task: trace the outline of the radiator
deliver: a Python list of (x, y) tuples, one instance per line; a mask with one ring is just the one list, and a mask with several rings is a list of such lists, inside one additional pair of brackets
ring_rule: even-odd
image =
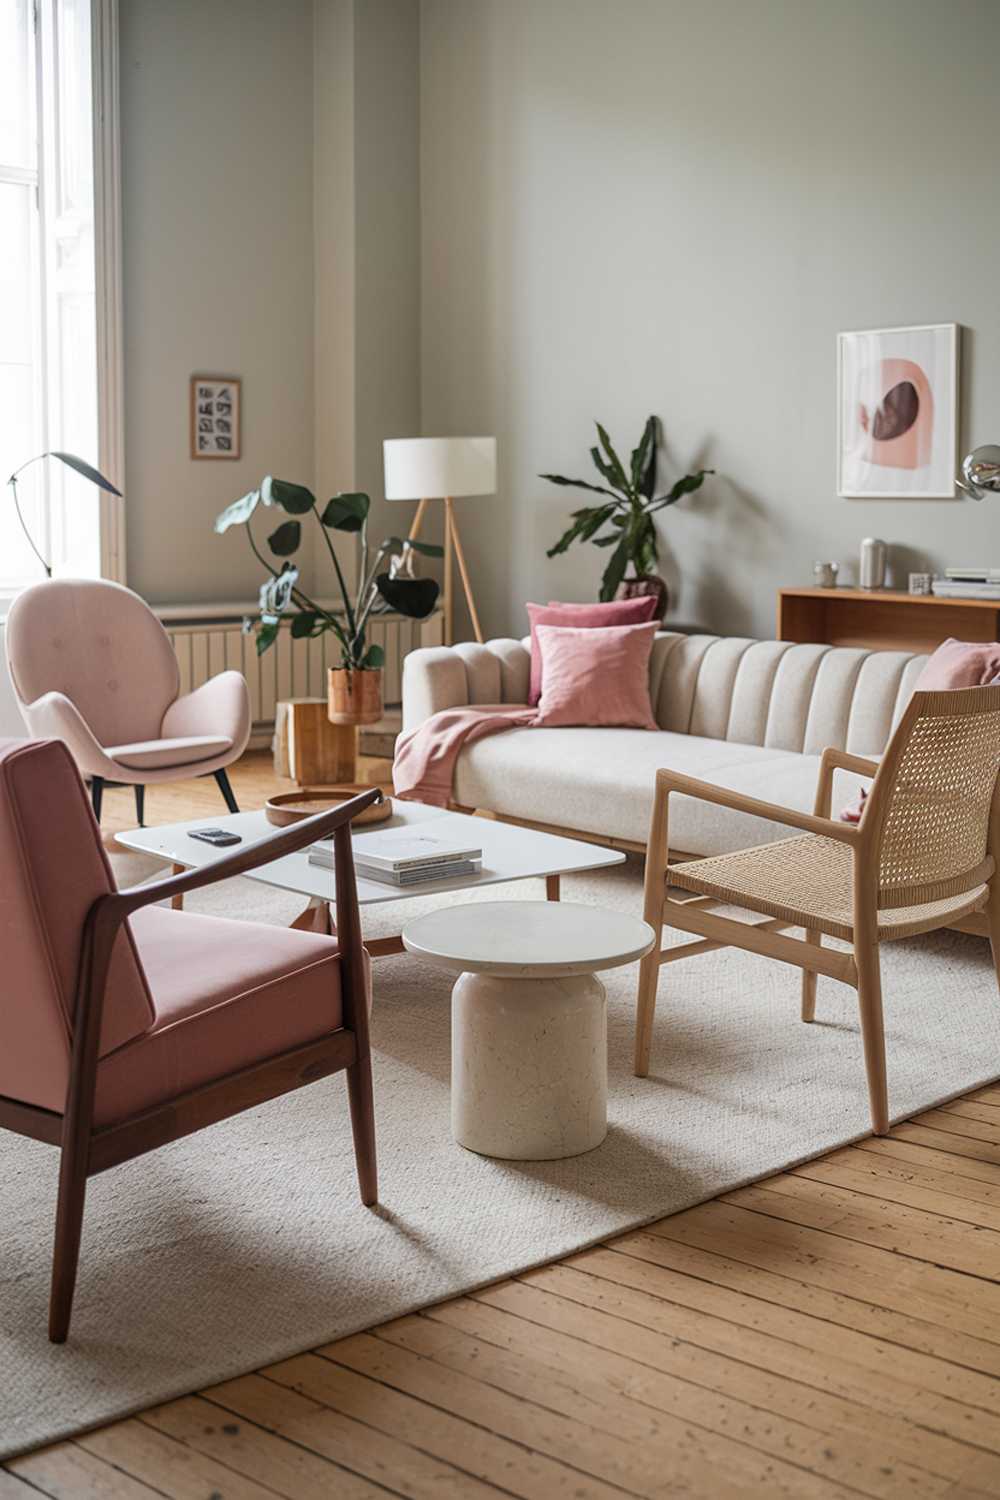
[[(187, 693), (226, 668), (240, 671), (248, 682), (255, 739), (272, 729), (277, 701), (290, 698), (327, 696), (326, 668), (340, 664), (337, 642), (331, 632), (315, 639), (292, 639), (289, 628), (283, 627), (275, 644), (258, 658), (254, 635), (242, 633), (243, 618), (256, 615), (256, 606), (226, 605), (190, 606), (154, 606), (177, 653), (182, 693)], [(443, 639), (443, 614), (438, 610), (420, 622), (391, 613), (371, 618), (367, 632), (368, 644), (381, 646), (385, 653), (383, 676), (385, 704), (394, 705), (401, 701), (402, 660), (416, 647), (440, 644)]]

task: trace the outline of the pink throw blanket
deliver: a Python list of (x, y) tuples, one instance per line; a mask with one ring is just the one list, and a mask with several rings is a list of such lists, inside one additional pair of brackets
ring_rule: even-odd
[(513, 728), (535, 726), (539, 716), (537, 710), (521, 705), (498, 705), (449, 709), (438, 712), (399, 741), (393, 767), (394, 792), (397, 797), (446, 808), (451, 800), (455, 764), (462, 749), (477, 740)]

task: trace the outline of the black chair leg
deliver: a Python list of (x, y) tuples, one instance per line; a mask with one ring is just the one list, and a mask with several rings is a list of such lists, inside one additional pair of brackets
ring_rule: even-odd
[(100, 823), (104, 786), (104, 778), (95, 775), (91, 777), (91, 792), (92, 804), (95, 817)]
[(134, 788), (136, 812), (139, 827), (144, 827), (144, 807), (145, 789), (144, 785), (136, 784)]
[(225, 768), (214, 771), (214, 777), (225, 801), (229, 812), (236, 815), (240, 810), (232, 790)]

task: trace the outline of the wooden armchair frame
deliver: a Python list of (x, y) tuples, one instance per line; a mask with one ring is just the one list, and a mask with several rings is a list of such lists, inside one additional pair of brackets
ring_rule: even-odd
[[(0, 1127), (61, 1148), (49, 1318), (49, 1339), (60, 1344), (67, 1338), (76, 1278), (88, 1177), (302, 1086), (345, 1069), (361, 1199), (366, 1206), (377, 1202), (377, 1178), (367, 999), (364, 960), (350, 830), (351, 819), (383, 796), (375, 787), (340, 806), (261, 839), (202, 868), (100, 897), (89, 911), (83, 934), (66, 1106), (63, 1114), (0, 1096)], [(229, 1074), (132, 1117), (95, 1129), (93, 1122), (105, 990), (115, 941), (126, 918), (140, 909), (228, 879), (300, 850), (333, 834), (343, 1016), (341, 1028), (325, 1037)]]
[[(974, 912), (984, 912), (1000, 977), (1000, 880), (994, 878), (994, 852), (1000, 849), (1000, 692), (991, 687), (913, 695), (879, 764), (829, 747), (822, 755), (813, 814), (802, 813), (666, 770), (658, 770), (645, 869), (644, 916), (657, 932), (666, 925), (694, 935), (692, 941), (653, 951), (641, 962), (638, 988), (634, 1072), (648, 1075), (660, 966), (731, 945), (802, 968), (801, 1019), (810, 1023), (815, 1017), (817, 975), (822, 974), (853, 986), (857, 991), (873, 1131), (882, 1135), (889, 1127), (879, 943), (948, 926)], [(676, 792), (778, 823), (850, 851), (850, 895), (847, 915), (790, 903), (747, 891), (745, 878), (727, 891), (725, 866), (759, 857), (762, 879), (778, 848), (793, 852), (788, 841), (730, 855), (684, 861), (669, 868), (669, 797)], [(982, 773), (961, 790), (934, 784), (934, 754), (949, 754), (948, 727), (971, 716), (980, 722), (964, 731), (979, 737), (965, 759), (979, 758)], [(874, 778), (861, 822), (855, 825), (831, 818), (832, 777), (838, 768)], [(734, 905), (766, 917), (749, 924), (709, 910), (718, 905)], [(822, 947), (823, 934), (849, 941), (850, 953)], [(954, 835), (954, 858), (948, 861), (949, 820), (966, 815)], [(923, 838), (922, 811), (936, 836)], [(803, 928), (804, 940), (784, 935), (788, 928)], [(690, 892), (681, 900), (669, 895), (671, 886)]]

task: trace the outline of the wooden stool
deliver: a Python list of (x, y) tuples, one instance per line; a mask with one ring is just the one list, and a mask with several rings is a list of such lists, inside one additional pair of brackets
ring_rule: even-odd
[(319, 786), (357, 782), (358, 727), (334, 725), (329, 722), (326, 698), (298, 698), (280, 701), (276, 707), (273, 747), (275, 774), (295, 781), (301, 785)]

